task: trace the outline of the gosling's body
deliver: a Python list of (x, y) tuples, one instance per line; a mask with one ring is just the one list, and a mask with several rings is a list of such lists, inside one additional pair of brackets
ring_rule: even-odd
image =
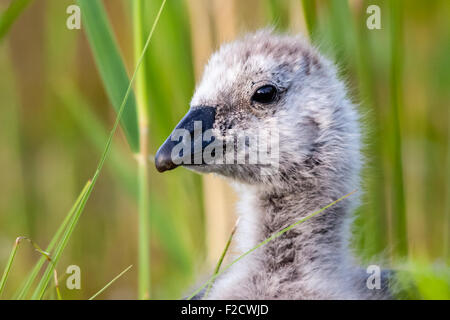
[[(226, 45), (211, 57), (191, 102), (191, 110), (204, 106), (212, 106), (214, 113), (213, 129), (216, 139), (224, 140), (228, 129), (240, 130), (279, 129), (279, 160), (273, 174), (262, 174), (257, 165), (241, 165), (205, 164), (185, 167), (201, 172), (211, 172), (224, 176), (232, 182), (241, 197), (237, 210), (241, 218), (235, 240), (240, 251), (244, 252), (280, 230), (360, 187), (359, 174), (362, 164), (359, 119), (355, 106), (347, 98), (345, 86), (337, 77), (333, 64), (322, 56), (301, 37), (275, 35), (269, 31), (261, 31)], [(391, 298), (385, 273), (381, 280), (381, 289), (369, 289), (366, 284), (368, 276), (365, 269), (356, 265), (348, 248), (348, 241), (351, 234), (352, 212), (358, 204), (357, 195), (353, 195), (311, 219), (301, 224), (247, 256), (217, 279), (208, 297), (212, 299), (382, 299)], [(157, 167), (161, 171), (173, 168), (167, 165), (167, 159), (161, 155), (168, 147), (162, 146), (157, 157)], [(276, 97), (266, 96), (262, 101), (257, 94), (259, 89), (267, 90), (268, 86), (276, 89)], [(235, 150), (238, 154), (247, 151)]]
[[(365, 269), (356, 265), (347, 247), (348, 229), (350, 221), (346, 211), (350, 208), (348, 204), (338, 204), (268, 243), (233, 266), (217, 281), (208, 297), (210, 299), (390, 299), (387, 273), (383, 272), (380, 289), (368, 289), (367, 284), (368, 275)], [(240, 186), (241, 197), (239, 205), (240, 223), (235, 237), (240, 252), (245, 252), (271, 235), (317, 210), (321, 205), (325, 205), (333, 200), (330, 196), (321, 194), (324, 190), (317, 189), (307, 186), (294, 192), (274, 193), (263, 190), (251, 189), (247, 186)]]

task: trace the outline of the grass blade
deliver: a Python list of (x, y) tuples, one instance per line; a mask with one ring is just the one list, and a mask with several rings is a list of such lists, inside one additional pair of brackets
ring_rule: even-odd
[(370, 123), (371, 129), (370, 141), (363, 152), (368, 152), (369, 158), (374, 159), (373, 163), (365, 169), (363, 176), (367, 176), (367, 192), (362, 196), (366, 198), (363, 206), (358, 209), (356, 224), (358, 232), (354, 240), (365, 259), (379, 254), (386, 248), (387, 240), (383, 231), (387, 228), (385, 216), (383, 176), (381, 139), (383, 132), (378, 126), (382, 122), (379, 108), (376, 107), (376, 98), (373, 72), (371, 64), (373, 58), (370, 43), (370, 30), (365, 27), (367, 3), (362, 4), (357, 14), (358, 18), (354, 21), (351, 9), (348, 1), (333, 0), (329, 2), (330, 22), (330, 29), (334, 46), (341, 49), (335, 53), (336, 57), (340, 56), (339, 61), (349, 61), (343, 63), (345, 69), (354, 70), (356, 82), (359, 93), (359, 103), (362, 114), (373, 113), (377, 120)]
[(365, 256), (371, 257), (380, 253), (387, 247), (387, 238), (384, 231), (387, 227), (384, 188), (383, 182), (385, 179), (382, 165), (383, 153), (382, 142), (384, 133), (380, 126), (382, 115), (379, 108), (377, 108), (377, 100), (375, 92), (375, 81), (374, 72), (372, 64), (373, 58), (373, 51), (370, 44), (370, 30), (366, 28), (356, 27), (366, 24), (366, 10), (367, 6), (365, 1), (360, 10), (357, 21), (352, 24), (353, 32), (355, 39), (355, 48), (351, 48), (356, 54), (359, 94), (359, 101), (365, 112), (372, 112), (376, 119), (369, 124), (373, 132), (370, 136), (371, 143), (367, 146), (367, 150), (371, 159), (373, 159), (371, 167), (365, 169), (368, 177), (366, 197), (367, 199), (363, 202), (369, 204), (363, 206), (360, 210), (360, 215), (363, 219), (362, 223), (361, 242), (360, 248), (363, 249)]
[(356, 190), (351, 192), (334, 201), (322, 208), (314, 212), (302, 219), (279, 231), (260, 243), (237, 258), (218, 273), (213, 275), (210, 279), (205, 282), (202, 286), (192, 293), (187, 300), (191, 300), (194, 296), (201, 292), (208, 284), (212, 282), (221, 274), (227, 270), (236, 263), (259, 248), (263, 246), (269, 242), (277, 238), (290, 230), (296, 226), (310, 219), (336, 204), (341, 201), (350, 196), (356, 192)]
[[(17, 238), (14, 245), (7, 263), (7, 265), (4, 272), (1, 280), (0, 281), (0, 298), (1, 296), (4, 288), (15, 257), (20, 243), (22, 240), (26, 240), (31, 243), (35, 250), (41, 254), (43, 259), (47, 260), (51, 263), (53, 263), (50, 257), (48, 252), (43, 251), (38, 244), (28, 237), (21, 236)], [(57, 286), (57, 274), (55, 269), (55, 282)]]
[[(107, 17), (103, 4), (98, 0), (77, 0), (83, 13), (82, 15), (85, 29), (94, 57), (97, 66), (108, 96), (111, 103), (118, 113), (128, 85), (129, 79)], [(123, 113), (121, 124), (126, 136), (131, 149), (134, 152), (139, 151), (139, 139), (136, 109), (136, 102), (133, 92), (130, 92), (126, 102), (126, 107)]]
[[(228, 250), (233, 238), (237, 228), (239, 221), (239, 217), (235, 225), (232, 230), (226, 244), (224, 249), (221, 255), (214, 271), (214, 275), (217, 275), (219, 272), (225, 256)], [(211, 281), (208, 286), (205, 293), (204, 298), (206, 298), (207, 297), (212, 286), (214, 282), (215, 281)]]
[(59, 287), (58, 277), (57, 274), (56, 269), (54, 270), (54, 274), (55, 288), (58, 300), (63, 300), (61, 294)]
[(31, 298), (32, 300), (38, 299), (42, 299), (48, 284), (50, 280), (55, 267), (73, 232), (75, 227), (77, 224), (86, 203), (89, 196), (92, 191), (93, 183), (90, 183), (87, 190), (83, 195), (80, 201), (76, 207), (75, 213), (69, 223), (63, 234), (59, 243), (55, 250), (55, 253), (52, 259), (53, 263), (48, 265), (46, 269)]
[[(82, 92), (74, 86), (68, 85), (61, 89), (61, 84), (55, 91), (60, 105), (65, 108), (85, 136), (94, 147), (101, 152), (104, 146), (104, 141), (106, 141), (108, 133), (105, 126), (97, 114), (95, 114), (93, 105), (84, 97)], [(126, 158), (124, 150), (120, 148), (115, 147), (111, 149), (110, 158), (108, 162), (108, 169), (114, 178), (116, 178), (124, 188), (131, 196), (135, 197), (137, 192), (136, 181), (136, 172), (134, 167), (134, 163)]]
[(450, 111), (447, 110), (448, 117), (447, 148), (447, 165), (446, 186), (446, 190), (447, 198), (446, 196), (445, 215), (443, 227), (444, 229), (444, 244), (443, 251), (444, 261), (450, 262), (450, 234), (448, 226), (450, 225)]
[[(148, 103), (149, 97), (147, 89), (148, 83), (144, 61), (144, 65), (137, 74), (136, 85), (136, 92), (138, 99), (138, 112), (139, 128), (140, 150), (138, 157), (138, 203), (139, 223), (138, 240), (139, 238), (138, 259), (138, 295), (140, 299), (150, 299), (151, 283), (150, 242), (150, 220), (148, 165), (148, 144), (149, 122), (149, 107)], [(134, 42), (136, 59), (139, 59), (139, 55), (142, 50), (144, 45), (145, 23), (145, 9), (144, 11), (145, 1), (141, 0), (133, 1), (134, 25)], [(152, 35), (167, 0), (163, 0), (151, 29), (150, 33)]]
[(289, 8), (287, 7), (288, 3), (287, 1), (267, 0), (266, 0), (267, 12), (268, 10), (269, 18), (270, 20), (272, 25), (276, 26), (277, 28), (281, 30), (285, 30), (288, 26), (289, 20)]
[[(41, 299), (50, 280), (52, 269), (57, 263), (77, 223), (93, 189), (102, 169), (107, 156), (109, 153), (114, 135), (117, 130), (119, 124), (130, 94), (136, 76), (145, 54), (147, 50), (159, 17), (159, 14), (148, 36), (140, 57), (135, 68), (134, 72), (120, 106), (116, 119), (108, 137), (108, 139), (100, 159), (96, 170), (93, 176), (92, 181), (82, 198), (72, 220), (64, 234), (56, 250), (54, 260), (53, 258), (54, 264), (48, 266), (42, 278), (32, 296), (32, 299)], [(84, 0), (80, 0), (80, 2), (84, 2)]]
[[(173, 228), (173, 222), (168, 212), (171, 209), (161, 204), (161, 200), (150, 193), (150, 221), (156, 237), (169, 255), (173, 262), (183, 269), (189, 268), (190, 262), (189, 249), (185, 248), (185, 244), (181, 238), (179, 233)], [(81, 93), (72, 87), (68, 87), (63, 90), (59, 89), (58, 93), (58, 98), (61, 102), (61, 106), (65, 107), (82, 130), (86, 137), (96, 149), (102, 150), (104, 142), (107, 138), (107, 133), (105, 133), (105, 127), (92, 110), (92, 105), (85, 99)], [(137, 176), (132, 162), (128, 163), (120, 151), (112, 147), (107, 168), (115, 179), (121, 184), (132, 199), (137, 201), (138, 197), (136, 180)]]
[[(329, 30), (332, 42), (333, 42), (333, 50), (335, 61), (340, 67), (350, 66), (355, 57), (355, 34), (352, 29), (352, 25), (353, 21), (350, 10), (348, 0), (343, 1), (341, 0), (332, 0), (328, 2), (329, 16)], [(345, 75), (344, 70), (340, 70), (341, 75)]]
[[(140, 138), (140, 152), (138, 156), (138, 217), (139, 221), (138, 232), (138, 299), (149, 299), (151, 289), (150, 236), (149, 201), (148, 197), (149, 193), (148, 164), (147, 158), (148, 154), (149, 109), (148, 102), (147, 80), (144, 59), (143, 66), (139, 71), (136, 80), (136, 92), (138, 104), (139, 140)], [(142, 50), (144, 43), (145, 26), (144, 22), (145, 18), (144, 10), (145, 2), (142, 0), (137, 0), (133, 2), (134, 46), (134, 51), (137, 59), (139, 54)], [(157, 18), (159, 18), (160, 11)]]
[[(72, 207), (61, 224), (57, 231), (50, 242), (50, 243), (46, 249), (46, 252), (51, 252), (57, 243), (72, 217), (82, 198), (86, 192), (91, 182), (89, 180), (82, 190), (80, 194)], [(32, 270), (24, 284), (17, 295), (17, 299), (24, 299), (27, 295), (39, 272), (46, 260), (46, 257), (41, 257)]]
[(391, 31), (391, 69), (390, 82), (391, 104), (391, 114), (392, 136), (391, 149), (393, 169), (393, 206), (392, 210), (393, 232), (394, 246), (397, 256), (405, 256), (408, 252), (406, 216), (406, 211), (403, 176), (401, 131), (400, 120), (400, 115), (402, 104), (402, 89), (403, 55), (402, 48), (403, 38), (401, 1), (389, 1), (391, 11), (390, 15)]
[(21, 237), (18, 237), (15, 242), (13, 246), (12, 250), (8, 259), (7, 264), (3, 273), (2, 277), (0, 281), (0, 296), (1, 298), (7, 279), (9, 274), (15, 257), (17, 252), (19, 243), (20, 243)]
[(0, 19), (0, 41), (2, 40), (9, 30), (15, 21), (31, 2), (33, 0), (12, 0), (8, 8), (1, 14)]
[(317, 16), (315, 4), (315, 0), (302, 0), (303, 10), (306, 23), (310, 38), (314, 43), (315, 37), (316, 28), (317, 20)]
[(100, 290), (91, 297), (90, 296), (89, 300), (93, 300), (99, 295), (102, 293), (117, 280), (128, 271), (132, 268), (132, 265), (131, 265), (128, 267), (113, 279)]

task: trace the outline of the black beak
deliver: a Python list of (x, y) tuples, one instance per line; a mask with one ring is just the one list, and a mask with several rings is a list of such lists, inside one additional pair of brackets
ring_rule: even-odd
[[(180, 132), (184, 132), (189, 135), (191, 144), (188, 148), (190, 150), (190, 154), (181, 155), (182, 159), (190, 159), (189, 163), (194, 163), (190, 161), (194, 158), (195, 148), (194, 143), (194, 139), (197, 139), (195, 129), (199, 128), (194, 124), (199, 121), (201, 125), (201, 136), (207, 130), (212, 129), (215, 119), (215, 108), (207, 106), (202, 106), (198, 107), (192, 107), (190, 110), (178, 124), (172, 133), (158, 150), (155, 157), (155, 164), (157, 171), (162, 172), (174, 169), (180, 165), (179, 161), (175, 160), (172, 154), (174, 147), (178, 144), (183, 143), (183, 141), (180, 142)], [(201, 152), (210, 142), (205, 143), (202, 138)]]

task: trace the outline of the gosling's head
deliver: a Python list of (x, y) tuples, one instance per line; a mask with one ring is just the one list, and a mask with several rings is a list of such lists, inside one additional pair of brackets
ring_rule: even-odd
[(320, 54), (300, 36), (276, 35), (269, 31), (263, 30), (222, 46), (210, 59), (204, 71), (203, 77), (197, 87), (191, 102), (189, 111), (158, 151), (155, 160), (157, 169), (162, 172), (181, 165), (199, 172), (212, 172), (247, 183), (288, 185), (325, 174), (329, 171), (341, 170), (347, 179), (351, 175), (348, 170), (359, 169), (359, 135), (356, 112), (347, 100), (344, 85), (337, 79), (334, 66)]

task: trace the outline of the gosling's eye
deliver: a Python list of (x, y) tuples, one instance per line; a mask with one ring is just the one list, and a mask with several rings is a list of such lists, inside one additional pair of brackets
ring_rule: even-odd
[(266, 85), (261, 87), (256, 90), (252, 97), (252, 101), (258, 102), (261, 103), (270, 103), (274, 101), (277, 95), (277, 89), (272, 85)]

